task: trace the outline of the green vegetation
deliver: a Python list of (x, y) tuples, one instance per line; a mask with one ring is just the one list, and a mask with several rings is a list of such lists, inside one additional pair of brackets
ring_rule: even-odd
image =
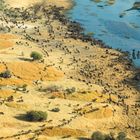
[(12, 76), (10, 71), (8, 70), (5, 71), (1, 73), (0, 72), (0, 77), (5, 78), (11, 78), (11, 76)]
[(102, 132), (98, 131), (97, 131), (93, 133), (91, 137), (91, 140), (132, 140), (128, 138), (127, 137), (126, 133), (122, 132), (119, 132), (116, 138), (115, 139), (115, 135), (113, 133), (107, 134), (103, 134)]
[(75, 92), (76, 92), (76, 88), (75, 87), (71, 87), (64, 89), (63, 88), (63, 87), (55, 85), (52, 85), (48, 86), (49, 87), (39, 89), (39, 91), (48, 93), (59, 92), (63, 92), (67, 94), (71, 94)]
[(123, 132), (119, 132), (117, 138), (117, 140), (126, 140), (127, 135)]
[(76, 88), (74, 87), (70, 88), (67, 88), (65, 91), (66, 94), (71, 94), (75, 92), (76, 90)]
[(0, 0), (0, 11), (4, 9), (5, 8), (5, 4), (4, 0)]
[(47, 119), (47, 113), (42, 111), (31, 111), (27, 112), (27, 114), (25, 115), (25, 119), (29, 121), (35, 122), (40, 121), (38, 122), (43, 121)]
[(39, 91), (49, 93), (58, 92), (62, 90), (62, 88), (56, 85), (51, 85), (47, 87), (42, 89), (39, 89)]
[(104, 134), (103, 134), (99, 131), (97, 131), (93, 133), (91, 137), (91, 140), (105, 140), (105, 138)]
[(61, 110), (58, 108), (54, 108), (50, 111), (55, 112), (59, 112)]
[(35, 51), (33, 51), (30, 55), (30, 56), (33, 60), (33, 61), (37, 60), (41, 60), (43, 56), (41, 56), (43, 55)]

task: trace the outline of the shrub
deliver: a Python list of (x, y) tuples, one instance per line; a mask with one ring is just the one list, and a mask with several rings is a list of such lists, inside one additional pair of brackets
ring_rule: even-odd
[(34, 60), (41, 60), (43, 56), (41, 56), (43, 55), (37, 52), (33, 51), (30, 55), (30, 57)]
[(110, 134), (103, 134), (102, 132), (98, 131), (97, 131), (93, 133), (91, 137), (91, 140), (132, 140), (126, 137), (128, 136), (123, 132), (119, 132), (116, 138), (115, 135), (115, 134), (111, 132)]
[(62, 90), (62, 88), (56, 85), (51, 85), (43, 89), (38, 89), (42, 92), (46, 92), (49, 93), (58, 92)]
[(22, 87), (25, 88), (29, 85), (26, 84), (23, 84)]
[(5, 4), (4, 0), (0, 0), (0, 10), (3, 10), (5, 8)]
[(127, 135), (123, 132), (119, 132), (117, 138), (117, 140), (125, 140)]
[(106, 135), (105, 136), (105, 140), (115, 140), (115, 138), (108, 134)]
[(7, 78), (11, 78), (11, 72), (9, 70), (5, 70), (7, 71), (1, 73), (0, 76), (0, 77)]
[(50, 111), (55, 112), (59, 112), (61, 110), (58, 108), (54, 108)]
[(57, 85), (53, 85), (49, 87), (46, 89), (50, 92), (56, 92), (60, 91), (60, 87), (56, 86)]
[(76, 91), (75, 87), (71, 87), (73, 88), (68, 88), (64, 91), (68, 94), (71, 94), (75, 92)]
[(105, 140), (105, 135), (100, 132), (101, 131), (97, 131), (93, 133), (91, 137), (91, 140)]
[(27, 86), (29, 85), (25, 84), (22, 86), (24, 92), (25, 91), (27, 90)]
[(51, 96), (51, 97), (48, 98), (50, 99), (55, 99), (56, 97), (55, 96)]
[(41, 121), (43, 121), (47, 119), (47, 113), (42, 111), (31, 111), (27, 112), (27, 114), (25, 116), (26, 120), (34, 122)]

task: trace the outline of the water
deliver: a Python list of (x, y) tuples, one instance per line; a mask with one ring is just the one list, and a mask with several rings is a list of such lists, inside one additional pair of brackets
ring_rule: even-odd
[[(75, 5), (72, 9), (68, 11), (67, 16), (72, 20), (79, 22), (85, 29), (85, 33), (92, 33), (95, 38), (103, 40), (106, 44), (114, 48), (119, 48), (123, 50), (124, 51), (129, 51), (131, 54), (133, 49), (135, 49), (137, 54), (137, 51), (140, 51), (140, 12), (139, 10), (135, 10), (125, 11), (125, 10), (129, 9), (133, 6), (134, 2), (139, 1), (140, 3), (140, 0), (115, 0), (114, 4), (110, 5), (108, 5), (107, 0), (99, 0), (102, 2), (93, 2), (96, 0), (74, 0), (75, 4)], [(133, 59), (134, 63), (136, 67), (140, 67), (140, 59)]]

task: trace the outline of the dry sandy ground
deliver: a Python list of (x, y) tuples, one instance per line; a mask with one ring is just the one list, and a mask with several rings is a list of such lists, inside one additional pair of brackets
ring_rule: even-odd
[(17, 0), (6, 0), (6, 3), (10, 5), (12, 7), (28, 7), (34, 5), (36, 3), (44, 2), (42, 3), (44, 4), (51, 5), (55, 5), (59, 7), (65, 7), (67, 9), (71, 7), (71, 3), (68, 2), (68, 0), (19, 0), (21, 1)]
[[(140, 114), (139, 110), (134, 108), (130, 108), (130, 112), (126, 115), (126, 110), (124, 106), (115, 104), (118, 102), (123, 103), (119, 96), (123, 97), (125, 96), (129, 98), (124, 99), (125, 105), (134, 106), (136, 98), (139, 93), (137, 90), (130, 85), (126, 85), (121, 82), (125, 79), (133, 77), (133, 69), (127, 69), (124, 63), (117, 61), (123, 54), (114, 50), (107, 49), (109, 53), (106, 55), (106, 50), (97, 46), (94, 46), (87, 42), (81, 42), (83, 41), (64, 37), (67, 27), (62, 25), (59, 21), (50, 19), (51, 22), (46, 26), (44, 26), (44, 18), (43, 18), (33, 23), (29, 21), (25, 21), (26, 27), (27, 25), (26, 33), (41, 41), (37, 43), (26, 39), (21, 32), (23, 29), (16, 26), (7, 34), (0, 34), (0, 73), (7, 69), (11, 71), (12, 77), (9, 79), (0, 78), (0, 83), (1, 87), (0, 92), (0, 101), (3, 103), (0, 106), (0, 112), (4, 112), (0, 116), (0, 135), (3, 139), (14, 140), (18, 139), (23, 140), (35, 139), (42, 140), (60, 140), (64, 138), (68, 140), (74, 140), (80, 137), (89, 138), (93, 131), (99, 130), (106, 133), (125, 131), (134, 140), (138, 140), (138, 131), (139, 127), (138, 125), (139, 121), (138, 117)], [(31, 110), (40, 110), (48, 112), (48, 121), (35, 123), (22, 120), (19, 116)], [(11, 0), (7, 0), (8, 4), (13, 7), (29, 6), (35, 2), (40, 2), (37, 0), (31, 1), (27, 0), (21, 1)], [(33, 50), (43, 54), (44, 63), (31, 61), (30, 54)], [(57, 0), (48, 0), (49, 4), (55, 4), (58, 6), (70, 7), (68, 2), (64, 0), (59, 1)], [(54, 85), (60, 87), (59, 91), (50, 93), (46, 92), (42, 92), (38, 89), (44, 89)], [(79, 70), (83, 70), (88, 63), (91, 67), (87, 73), (91, 73), (95, 74), (88, 78), (81, 74)], [(64, 94), (64, 89), (75, 87), (76, 91), (73, 93), (68, 95)], [(26, 92), (14, 89), (22, 85), (27, 84), (27, 88)], [(52, 112), (52, 108), (59, 108), (60, 112)], [(49, 34), (49, 30), (50, 24), (53, 28), (53, 33)], [(40, 34), (39, 36), (34, 27), (39, 27)], [(11, 95), (14, 97), (12, 101), (6, 101)], [(131, 127), (137, 126), (137, 130), (134, 128), (127, 128), (129, 124)], [(46, 43), (43, 43), (43, 39), (50, 40)], [(78, 62), (74, 63), (74, 56)], [(100, 84), (100, 80), (104, 81), (104, 84)], [(109, 104), (110, 94), (112, 102)], [(67, 48), (71, 53), (66, 53)], [(59, 43), (61, 47), (56, 47)], [(50, 55), (46, 56), (46, 51)], [(55, 36), (53, 40), (51, 36)], [(103, 73), (102, 77), (99, 73)]]

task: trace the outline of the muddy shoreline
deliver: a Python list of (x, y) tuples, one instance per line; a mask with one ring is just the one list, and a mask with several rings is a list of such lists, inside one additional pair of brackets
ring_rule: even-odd
[[(67, 36), (76, 40), (78, 39), (84, 42), (90, 42), (92, 46), (93, 45), (99, 45), (99, 47), (104, 48), (115, 50), (123, 54), (122, 58), (121, 57), (121, 61), (123, 59), (127, 61), (126, 62), (128, 65), (133, 67), (134, 71), (136, 71), (140, 69), (135, 67), (133, 62), (131, 58), (129, 57), (129, 53), (127, 51), (123, 51), (119, 49), (112, 48), (111, 46), (105, 44), (102, 40), (98, 39), (96, 39), (93, 37), (89, 35), (87, 35), (84, 33), (84, 29), (81, 25), (81, 24), (75, 21), (70, 21), (72, 20), (68, 18), (66, 14), (67, 11), (68, 13), (68, 10), (69, 10), (75, 5), (74, 0), (71, 4), (71, 8), (63, 11), (65, 12), (63, 14), (55, 13), (53, 14), (56, 15), (57, 18), (54, 17), (54, 19), (59, 19), (59, 20), (62, 24), (67, 26), (68, 27), (68, 31), (71, 33)], [(64, 8), (60, 9), (62, 8), (59, 9), (61, 10)]]

